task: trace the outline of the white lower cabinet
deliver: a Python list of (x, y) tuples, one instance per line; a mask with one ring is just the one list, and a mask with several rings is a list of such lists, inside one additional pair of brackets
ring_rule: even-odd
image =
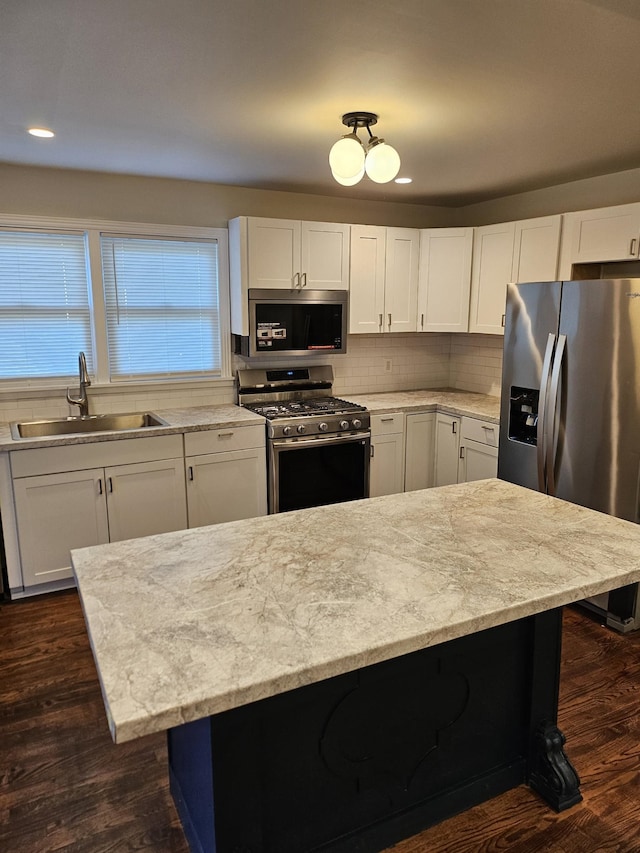
[(404, 413), (395, 413), (371, 416), (371, 448), (370, 471), (370, 497), (399, 493), (404, 491), (404, 478), (405, 460)]
[(499, 430), (497, 425), (471, 418), (462, 417), (458, 475), (458, 482), (468, 482), (483, 479), (497, 477), (498, 445)]
[(185, 460), (187, 479), (188, 524), (190, 528), (265, 515), (267, 510), (265, 435), (263, 426), (253, 426), (185, 434)]
[(438, 412), (436, 416), (435, 429), (435, 463), (434, 486), (441, 486), (458, 483), (458, 468), (460, 441), (460, 421), (459, 417)]
[(407, 413), (406, 418), (405, 477), (405, 491), (412, 491), (432, 487), (434, 483), (435, 443), (436, 412), (425, 412), (423, 413)]
[[(14, 475), (13, 488), (23, 583), (25, 587), (71, 578), (70, 551), (82, 547), (186, 528), (186, 500), (181, 436), (166, 436), (159, 439), (149, 438), (48, 449), (28, 450), (11, 454)], [(102, 465), (79, 470), (51, 471), (57, 467), (73, 467), (73, 450), (77, 450), (76, 464), (92, 460)], [(123, 458), (135, 458), (137, 453), (143, 461), (119, 465), (103, 464), (117, 458), (120, 450)], [(166, 459), (154, 459), (149, 457), (181, 452), (179, 456)]]
[(70, 549), (109, 542), (106, 500), (103, 469), (89, 470), (29, 477), (14, 480), (14, 496), (21, 558), (23, 582), (26, 587), (71, 578)]

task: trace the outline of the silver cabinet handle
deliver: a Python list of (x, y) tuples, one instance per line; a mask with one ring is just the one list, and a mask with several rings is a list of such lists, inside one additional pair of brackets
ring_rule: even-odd
[(464, 459), (465, 458), (464, 451), (464, 446), (461, 446), (460, 449), (459, 453), (459, 457), (460, 459)]
[(633, 257), (636, 253), (636, 246), (637, 238), (632, 238), (630, 244), (630, 248), (629, 252)]
[(506, 322), (506, 314), (502, 314), (501, 317), (501, 325), (504, 329)]
[(301, 287), (306, 287), (307, 285), (307, 276), (306, 272), (302, 274), (302, 282)]
[(374, 445), (370, 445), (370, 457), (373, 458), (374, 458)]
[(189, 481), (193, 481), (194, 479), (194, 471), (193, 466), (188, 466), (188, 477)]
[(391, 328), (392, 320), (392, 316), (390, 312), (388, 315), (388, 322), (389, 328)]
[(457, 434), (457, 421), (452, 421), (452, 434)]
[(381, 422), (393, 422), (394, 418), (392, 417), (382, 417), (380, 418)]
[(421, 328), (424, 328), (424, 314), (421, 314)]
[(100, 477), (98, 480), (98, 494), (101, 495), (103, 494), (103, 489), (102, 480)]
[(293, 287), (296, 288), (300, 288), (300, 273), (296, 272), (293, 277)]
[(234, 435), (234, 431), (229, 431), (225, 432), (218, 432), (217, 435), (218, 439), (220, 439), (230, 437)]
[(381, 312), (379, 315), (379, 325), (380, 329), (382, 329), (383, 323), (383, 315)]
[(108, 477), (107, 479), (108, 487), (108, 492), (112, 494), (114, 490), (112, 477)]

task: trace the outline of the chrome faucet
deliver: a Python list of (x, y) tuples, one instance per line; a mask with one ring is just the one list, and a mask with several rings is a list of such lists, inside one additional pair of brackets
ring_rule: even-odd
[(80, 407), (80, 416), (86, 417), (89, 413), (89, 409), (87, 393), (87, 389), (91, 384), (87, 369), (85, 353), (81, 351), (79, 354), (79, 395), (77, 398), (71, 397), (69, 388), (67, 388), (66, 398), (69, 403)]

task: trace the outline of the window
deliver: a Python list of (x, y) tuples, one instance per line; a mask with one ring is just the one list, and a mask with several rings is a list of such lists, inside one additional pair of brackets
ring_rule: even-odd
[(0, 380), (33, 380), (54, 377), (67, 377), (77, 372), (78, 353), (85, 350), (90, 371), (92, 367), (92, 330), (89, 304), (85, 238), (83, 234), (52, 233), (0, 230)]
[(110, 379), (155, 378), (217, 373), (221, 371), (218, 264), (218, 243), (214, 240), (194, 240), (141, 237), (112, 236), (102, 234), (101, 244)]
[(84, 352), (94, 388), (125, 382), (136, 385), (170, 381), (230, 379), (228, 254), (226, 229), (96, 221), (10, 216), (0, 214), (0, 386), (5, 392), (71, 385), (78, 375), (78, 352)]

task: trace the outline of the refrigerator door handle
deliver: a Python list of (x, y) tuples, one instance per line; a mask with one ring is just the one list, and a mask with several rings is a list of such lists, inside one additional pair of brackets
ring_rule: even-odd
[(547, 438), (545, 428), (546, 424), (548, 391), (554, 347), (556, 338), (554, 334), (549, 333), (542, 367), (538, 409), (537, 438), (536, 437), (537, 451), (538, 490), (543, 493), (547, 492), (545, 465), (546, 444)]
[(548, 408), (546, 446), (546, 469), (548, 494), (555, 496), (555, 464), (556, 442), (556, 426), (558, 394), (562, 365), (566, 343), (566, 335), (559, 334), (551, 377), (550, 395), (548, 402)]

